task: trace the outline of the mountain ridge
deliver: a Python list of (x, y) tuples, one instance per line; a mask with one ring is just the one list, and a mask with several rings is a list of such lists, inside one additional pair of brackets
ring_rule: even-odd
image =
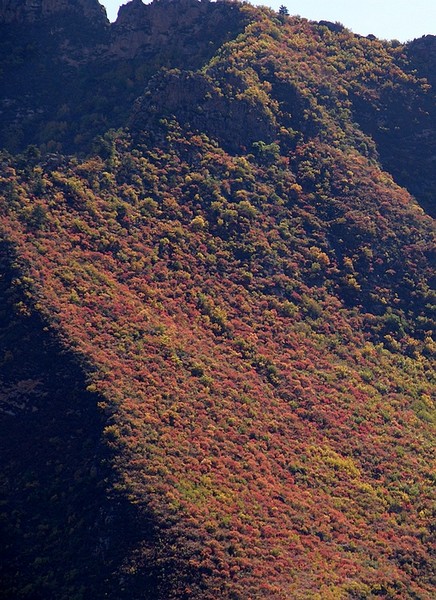
[[(248, 23), (250, 10), (242, 5), (225, 2), (211, 3), (186, 0), (175, 2), (156, 2), (146, 5), (139, 0), (122, 6), (116, 23), (110, 24), (92, 1), (95, 10), (91, 19), (82, 12), (80, 26), (65, 21), (61, 30), (49, 29), (40, 20), (35, 32), (19, 29), (18, 36), (28, 41), (14, 50), (15, 28), (5, 24), (3, 56), (12, 55), (3, 66), (3, 101), (0, 117), (0, 143), (8, 148), (23, 149), (23, 140), (45, 146), (50, 142), (51, 150), (62, 149), (77, 152), (90, 147), (95, 136), (108, 128), (124, 126), (135, 99), (143, 95), (151, 79), (163, 68), (195, 71), (205, 65), (220, 45), (241, 33)], [(426, 78), (420, 84), (418, 74), (422, 68), (424, 77), (434, 71), (433, 36), (425, 36), (421, 41), (404, 45), (356, 36), (344, 29), (333, 31), (325, 24), (315, 25), (303, 19), (315, 32), (324, 32), (319, 39), (320, 46), (329, 36), (338, 43), (343, 38), (345, 52), (349, 52), (351, 61), (348, 69), (337, 72), (334, 76), (341, 80), (348, 97), (336, 101), (350, 100), (354, 120), (377, 144), (381, 159), (387, 169), (418, 198), (424, 208), (434, 215), (432, 203), (433, 178), (434, 142), (430, 133), (435, 117), (434, 88), (424, 92)], [(356, 87), (347, 73), (353, 76), (355, 67), (367, 51), (373, 54), (372, 69), (389, 69), (388, 81), (376, 79), (366, 90), (361, 81)], [(112, 100), (105, 92), (109, 81), (112, 86)], [(401, 73), (407, 73), (408, 84), (402, 83)], [(50, 39), (50, 44), (40, 45), (40, 38)], [(307, 60), (307, 53), (302, 47), (301, 60)], [(54, 4), (61, 15), (64, 4)], [(94, 116), (92, 121), (83, 115), (90, 111)], [(428, 58), (423, 60), (423, 43)], [(38, 94), (29, 94), (29, 90), (40, 90)], [(325, 89), (332, 93), (330, 82)], [(325, 66), (331, 60), (325, 55)], [(400, 142), (407, 138), (407, 145)]]

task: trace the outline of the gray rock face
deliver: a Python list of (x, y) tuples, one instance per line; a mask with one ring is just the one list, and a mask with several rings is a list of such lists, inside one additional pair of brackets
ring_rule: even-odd
[[(117, 20), (112, 27), (112, 40), (108, 55), (114, 57), (128, 59), (142, 55), (151, 56), (157, 47), (161, 56), (167, 54), (180, 59), (180, 67), (192, 60), (192, 55), (196, 55), (204, 45), (204, 39), (211, 40), (218, 36), (222, 41), (229, 28), (229, 23), (237, 23), (239, 8), (236, 4), (220, 2), (212, 3), (195, 0), (156, 0), (149, 4), (144, 4), (142, 0), (133, 0), (120, 7)], [(186, 48), (182, 48), (180, 42), (181, 37), (185, 40)]]
[[(141, 0), (132, 0), (121, 6), (117, 20), (113, 25), (108, 22), (105, 9), (98, 0), (0, 0), (0, 25), (21, 26), (43, 26), (45, 22), (49, 25), (48, 36), (53, 34), (52, 20), (56, 21), (56, 31), (62, 31), (70, 46), (77, 34), (77, 29), (69, 27), (68, 20), (79, 19), (86, 23), (87, 30), (105, 30), (109, 35), (103, 40), (99, 38), (99, 45), (104, 44), (105, 49), (104, 53), (109, 60), (128, 60), (140, 57), (149, 59), (157, 54), (172, 66), (182, 67), (187, 63), (191, 64), (193, 56), (199, 55), (199, 65), (203, 60), (204, 49), (214, 38), (222, 41), (231, 36), (231, 23), (238, 24), (239, 7), (229, 2), (210, 3), (206, 1), (190, 0), (155, 0), (147, 5)], [(91, 49), (94, 44), (91, 38), (86, 43)], [(87, 58), (92, 58), (93, 52), (84, 52)]]
[(0, 23), (33, 23), (56, 14), (63, 13), (75, 13), (92, 20), (107, 21), (106, 12), (103, 6), (96, 0), (0, 0)]

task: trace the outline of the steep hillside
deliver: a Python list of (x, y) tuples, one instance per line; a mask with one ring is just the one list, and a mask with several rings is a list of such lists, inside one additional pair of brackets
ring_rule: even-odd
[[(114, 27), (102, 23), (101, 34), (124, 42), (105, 42), (104, 56), (82, 68), (108, 68), (116, 47), (118, 66), (144, 68), (144, 88), (133, 98), (139, 79), (124, 96), (114, 82), (106, 101), (123, 98), (117, 130), (91, 129), (99, 137), (79, 144), (81, 155), (46, 154), (47, 142), (18, 154), (2, 152), (0, 227), (3, 235), (1, 351), (4, 413), (2, 523), (5, 529), (4, 598), (109, 598), (113, 600), (273, 600), (393, 598), (430, 600), (434, 595), (432, 549), (434, 394), (434, 346), (432, 331), (433, 222), (406, 189), (398, 186), (400, 171), (422, 205), (429, 208), (432, 173), (414, 180), (414, 164), (427, 164), (433, 137), (421, 133), (432, 126), (432, 86), (416, 48), (356, 36), (336, 25), (314, 23), (246, 5), (215, 3), (158, 2), (146, 7), (136, 1), (125, 7)], [(413, 156), (404, 166), (392, 149), (400, 138), (412, 146), (422, 139), (422, 161)], [(174, 45), (159, 52), (159, 35), (168, 40), (168, 23), (177, 24)], [(124, 19), (135, 14), (132, 44), (129, 50)], [(185, 31), (189, 12), (199, 27), (193, 42)], [(77, 126), (66, 121), (65, 141)], [(183, 52), (197, 44), (188, 63)], [(86, 118), (86, 102), (76, 108)], [(416, 113), (415, 130), (407, 115)], [(158, 21), (165, 10), (169, 21)]]

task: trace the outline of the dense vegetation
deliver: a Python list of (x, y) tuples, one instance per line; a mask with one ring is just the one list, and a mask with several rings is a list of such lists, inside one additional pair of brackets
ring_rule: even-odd
[[(55, 154), (31, 127), (28, 139), (37, 144), (16, 155), (11, 145), (1, 155), (2, 300), (0, 331), (5, 435), (2, 522), (5, 532), (5, 598), (245, 599), (432, 598), (434, 590), (431, 550), (432, 490), (431, 452), (434, 429), (432, 311), (432, 220), (400, 183), (406, 184), (428, 210), (433, 173), (414, 170), (429, 159), (434, 91), (416, 52), (399, 44), (355, 36), (337, 24), (318, 24), (245, 5), (231, 4), (235, 25), (218, 32), (199, 64), (166, 63), (145, 78), (146, 87), (134, 104), (123, 104), (124, 128), (107, 130), (96, 125), (94, 141), (76, 139), (74, 156), (68, 120), (64, 135), (53, 134)], [(422, 152), (402, 162), (398, 142)], [(108, 102), (131, 99), (120, 92), (108, 94)], [(216, 3), (213, 10), (230, 11), (228, 3)], [(212, 37), (208, 11), (201, 16)], [(86, 103), (74, 109), (86, 118)]]

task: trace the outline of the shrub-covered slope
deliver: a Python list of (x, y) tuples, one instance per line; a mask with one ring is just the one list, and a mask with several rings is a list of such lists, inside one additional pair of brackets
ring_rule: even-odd
[[(2, 155), (1, 230), (15, 256), (22, 292), (14, 310), (39, 315), (51, 338), (81, 366), (79, 412), (86, 425), (80, 435), (93, 440), (83, 458), (75, 446), (60, 462), (64, 475), (50, 480), (60, 495), (67, 485), (87, 497), (93, 511), (119, 515), (104, 533), (109, 552), (92, 556), (102, 573), (89, 583), (83, 563), (69, 550), (54, 577), (31, 584), (29, 576), (39, 555), (51, 566), (55, 555), (17, 524), (8, 527), (27, 548), (20, 571), (9, 568), (8, 585), (18, 599), (41, 593), (86, 598), (94, 594), (115, 599), (181, 599), (432, 598), (434, 590), (431, 561), (433, 392), (432, 290), (432, 220), (379, 163), (384, 154), (361, 122), (383, 99), (379, 83), (392, 81), (392, 94), (405, 104), (401, 89), (407, 89), (424, 106), (431, 89), (426, 81), (401, 69), (397, 48), (385, 43), (247, 6), (241, 9), (249, 23), (241, 35), (224, 45), (196, 71), (173, 69), (156, 74), (131, 110), (129, 129), (107, 132), (87, 157), (42, 156), (32, 147), (20, 156)], [(104, 526), (97, 520), (95, 525), (75, 524), (70, 534), (72, 547)], [(55, 539), (60, 523), (47, 518), (38, 505), (35, 518)], [(82, 461), (87, 475), (73, 475), (69, 461)], [(101, 464), (105, 474), (89, 477), (86, 464)], [(8, 506), (20, 494), (8, 480)], [(14, 473), (13, 458), (6, 454), (7, 473)], [(77, 401), (64, 396), (61, 412)], [(132, 523), (122, 535), (122, 514)], [(73, 564), (70, 589), (63, 583)]]

